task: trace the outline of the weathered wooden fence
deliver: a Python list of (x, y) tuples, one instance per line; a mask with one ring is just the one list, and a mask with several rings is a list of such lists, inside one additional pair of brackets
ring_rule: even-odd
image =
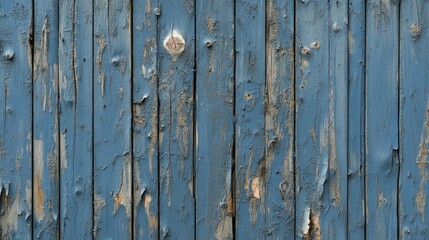
[(0, 223), (0, 239), (247, 239), (429, 239), (429, 205), (426, 198), (429, 188), (429, 0), (296, 0), (42, 0), (0, 0)]

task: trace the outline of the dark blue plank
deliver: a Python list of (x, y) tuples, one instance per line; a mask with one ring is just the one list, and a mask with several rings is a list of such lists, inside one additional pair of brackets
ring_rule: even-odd
[(130, 14), (131, 10), (130, 1), (95, 0), (94, 5), (94, 79), (94, 236), (98, 239), (127, 239), (131, 238), (132, 204), (131, 193), (132, 189), (131, 158), (131, 41), (131, 18)]
[(33, 204), (33, 238), (52, 239), (58, 238), (59, 226), (58, 227), (59, 207), (59, 137), (58, 114), (58, 21), (58, 0), (49, 0), (45, 1), (35, 1), (34, 10), (34, 45), (33, 102)]
[(294, 148), (295, 94), (294, 83), (295, 79), (294, 74), (294, 22), (295, 18), (294, 13), (294, 1), (285, 2), (277, 0), (268, 0), (266, 7), (267, 18), (266, 61), (266, 85), (267, 93), (265, 118), (266, 124), (265, 128), (266, 166), (266, 180), (267, 228), (267, 239), (294, 239), (295, 231), (295, 213)]
[(265, 143), (265, 86), (265, 1), (251, 0), (236, 0), (236, 19), (235, 23), (236, 31), (236, 94), (235, 98), (236, 104), (236, 134), (235, 143), (236, 148), (235, 161), (236, 177), (235, 182), (236, 190), (236, 210), (235, 237), (239, 239), (263, 239), (265, 235), (266, 220), (265, 216), (266, 210), (266, 164), (264, 147)]
[(133, 210), (134, 212), (134, 229), (135, 239), (157, 239), (158, 235), (158, 123), (158, 108), (157, 75), (158, 74), (157, 63), (158, 42), (157, 35), (157, 16), (160, 12), (158, 6), (158, 1), (135, 0), (133, 3), (133, 67), (133, 149), (133, 180), (134, 202)]
[(429, 235), (428, 222), (429, 205), (427, 201), (427, 195), (429, 191), (428, 177), (429, 135), (429, 52), (428, 44), (429, 38), (428, 26), (429, 22), (429, 1), (418, 0), (418, 1), (401, 1), (400, 26), (400, 47), (400, 88), (400, 134), (401, 138), (400, 145), (400, 156), (401, 160), (400, 177), (399, 207), (400, 219), (400, 237), (403, 239), (427, 239)]
[(92, 22), (93, 18), (92, 9), (93, 5), (91, 0), (78, 0), (70, 1), (60, 0), (59, 7), (59, 68), (60, 126), (60, 184), (61, 194), (60, 214), (61, 234), (62, 238), (92, 239), (93, 208), (92, 155), (93, 146), (92, 141), (92, 116), (93, 111), (92, 104), (93, 64), (92, 46), (93, 42)]
[(196, 94), (196, 190), (196, 236), (200, 239), (233, 239), (233, 207), (232, 184), (232, 165), (234, 134), (234, 107), (233, 103), (234, 93), (234, 33), (233, 29), (234, 13), (234, 2), (230, 0), (224, 1), (208, 0), (200, 0), (196, 2), (197, 8), (196, 14), (197, 22), (197, 40), (196, 51), (197, 57)]
[(349, 80), (348, 93), (348, 99), (349, 103), (348, 112), (348, 152), (348, 165), (347, 169), (348, 173), (348, 209), (348, 223), (347, 230), (349, 239), (364, 239), (365, 221), (365, 185), (364, 138), (364, 110), (364, 92), (365, 76), (364, 72), (365, 58), (365, 1), (361, 0), (349, 0), (348, 35), (348, 61), (349, 71), (348, 76)]
[(366, 140), (366, 211), (366, 238), (385, 239), (398, 239), (397, 223), (398, 169), (399, 162), (398, 153), (398, 57), (399, 1), (387, 1), (371, 0), (367, 2), (366, 27), (366, 60)]
[(194, 93), (195, 43), (195, 8), (193, 0), (178, 1), (160, 0), (161, 11), (158, 24), (160, 50), (159, 55), (159, 130), (160, 174), (159, 178), (160, 184), (160, 238), (185, 239), (194, 239), (195, 216), (194, 201), (194, 176), (193, 163), (194, 151), (193, 144), (194, 140), (193, 119)]
[(0, 194), (0, 239), (30, 239), (32, 231), (32, 219), (31, 215), (32, 203), (32, 157), (32, 90), (31, 86), (32, 80), (32, 52), (31, 48), (32, 16), (32, 1), (25, 0), (17, 1), (0, 1), (0, 105), (2, 109), (0, 113)]

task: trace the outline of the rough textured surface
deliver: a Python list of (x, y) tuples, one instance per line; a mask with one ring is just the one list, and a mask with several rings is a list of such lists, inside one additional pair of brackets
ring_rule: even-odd
[(93, 150), (92, 135), (93, 131), (92, 124), (93, 111), (92, 98), (93, 61), (92, 52), (87, 50), (92, 48), (93, 32), (93, 13), (87, 10), (92, 8), (92, 1), (84, 0), (65, 1), (60, 0), (59, 7), (59, 73), (60, 125), (60, 161), (61, 187), (60, 216), (61, 238), (66, 240), (69, 235), (77, 239), (92, 239), (93, 210), (92, 159)]
[(234, 136), (234, 106), (233, 102), (234, 92), (234, 31), (232, 23), (234, 19), (234, 2), (230, 0), (225, 1), (209, 0), (198, 0), (196, 4), (197, 29), (196, 48), (197, 71), (196, 76), (196, 137), (195, 141), (196, 159), (195, 165), (196, 175), (195, 187), (196, 203), (196, 237), (203, 239), (233, 239), (232, 167)]
[(93, 53), (95, 58), (94, 67), (94, 121), (94, 193), (103, 204), (97, 204), (98, 208), (94, 213), (94, 236), (98, 239), (129, 239), (132, 235), (132, 179), (131, 168), (132, 164), (131, 133), (131, 38), (131, 6), (130, 1), (94, 0), (94, 46)]
[[(159, 170), (160, 174), (159, 179), (160, 183), (159, 194), (159, 238), (184, 239), (193, 239), (195, 235), (194, 229), (195, 221), (194, 178), (194, 86), (195, 60), (195, 6), (194, 1), (186, 0), (172, 2), (168, 0), (160, 0), (161, 13), (158, 20), (159, 42), (159, 78), (158, 82), (159, 104)], [(178, 55), (171, 55), (169, 50), (163, 46), (164, 39), (174, 36), (174, 32), (182, 36), (186, 44), (183, 51)]]
[(0, 0), (0, 109), (0, 235), (0, 239), (337, 239), (427, 239), (429, 234), (427, 230), (428, 198), (429, 119), (428, 2), (424, 0), (409, 1), (387, 0), (286, 1), (274, 0), (126, 0), (47, 0)]

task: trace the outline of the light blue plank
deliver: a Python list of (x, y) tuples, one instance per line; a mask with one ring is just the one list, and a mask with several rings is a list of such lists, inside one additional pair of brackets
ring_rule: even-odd
[(401, 1), (400, 26), (400, 36), (401, 42), (400, 57), (400, 84), (401, 88), (400, 109), (400, 134), (401, 138), (400, 145), (401, 160), (400, 177), (400, 197), (399, 201), (400, 207), (400, 237), (403, 239), (427, 239), (429, 235), (428, 222), (429, 205), (427, 199), (427, 195), (429, 191), (428, 176), (429, 118), (429, 50), (428, 46), (429, 36), (428, 28), (429, 20), (429, 1), (418, 0), (418, 1)]
[(366, 238), (385, 239), (397, 239), (397, 225), (398, 170), (398, 95), (398, 57), (399, 1), (381, 1), (371, 0), (367, 2), (366, 27), (366, 134), (366, 201), (367, 205), (366, 222)]
[[(159, 55), (159, 130), (160, 174), (159, 178), (160, 184), (160, 238), (185, 239), (193, 239), (195, 222), (194, 195), (194, 178), (193, 163), (194, 151), (193, 144), (194, 140), (193, 119), (194, 93), (195, 45), (195, 7), (193, 1), (179, 1), (160, 0), (161, 11), (158, 24), (160, 50)], [(167, 38), (171, 40), (166, 42), (167, 49), (162, 45)]]
[(32, 186), (32, 92), (31, 84), (32, 80), (32, 52), (31, 48), (32, 14), (32, 0), (8, 1), (0, 1), (0, 104), (2, 108), (0, 115), (1, 122), (0, 129), (0, 239), (30, 239), (32, 231), (32, 196), (31, 192)]
[[(332, 206), (329, 197), (334, 197), (333, 202), (346, 197), (333, 194), (338, 192), (335, 188), (331, 188), (330, 184), (335, 184), (335, 178), (331, 180), (330, 161), (334, 140), (331, 135), (334, 128), (331, 114), (335, 114), (333, 103), (330, 99), (332, 88), (332, 83), (329, 73), (329, 55), (330, 51), (329, 40), (330, 31), (328, 19), (329, 15), (329, 5), (318, 1), (297, 1), (296, 6), (296, 135), (296, 235), (300, 237), (320, 238), (329, 234), (328, 229), (322, 228), (331, 222), (324, 223), (330, 219), (325, 215)], [(338, 211), (334, 207), (332, 211)]]
[[(337, 0), (328, 2), (330, 6), (328, 23), (329, 41), (329, 90), (324, 94), (328, 95), (328, 163), (328, 169), (326, 183), (325, 187), (326, 191), (322, 194), (322, 210), (320, 216), (321, 230), (321, 239), (347, 239), (347, 151), (348, 99), (348, 50), (347, 46), (348, 40), (348, 0)], [(323, 140), (320, 144), (323, 146)], [(320, 81), (324, 81), (322, 77)]]
[(348, 148), (348, 183), (347, 187), (348, 195), (348, 223), (347, 230), (349, 239), (364, 239), (365, 231), (365, 183), (364, 140), (364, 119), (365, 115), (364, 104), (364, 93), (365, 75), (364, 71), (365, 61), (365, 1), (361, 0), (349, 0), (348, 35), (348, 61), (349, 71), (348, 76), (349, 80), (348, 111)]
[(234, 93), (234, 33), (233, 29), (234, 15), (234, 2), (230, 0), (223, 1), (209, 0), (200, 0), (196, 2), (197, 33), (197, 57), (196, 96), (196, 214), (196, 235), (198, 239), (233, 239), (233, 212), (232, 179), (232, 165), (234, 134), (234, 107), (233, 103)]
[(265, 216), (266, 210), (266, 163), (264, 147), (265, 143), (265, 90), (266, 86), (265, 77), (265, 1), (249, 0), (236, 0), (236, 19), (235, 23), (236, 31), (236, 94), (235, 98), (236, 104), (236, 133), (235, 143), (236, 149), (235, 160), (236, 178), (235, 182), (236, 190), (236, 210), (235, 237), (239, 239), (263, 239), (265, 235), (266, 220)]
[(294, 239), (295, 231), (295, 194), (294, 155), (295, 91), (294, 86), (295, 82), (294, 69), (295, 52), (294, 49), (294, 2), (290, 1), (268, 0), (266, 7), (267, 18), (266, 61), (266, 85), (267, 93), (265, 118), (266, 124), (265, 128), (266, 166), (266, 174), (267, 214), (266, 218), (267, 224), (266, 230), (268, 239)]
[(59, 223), (58, 219), (59, 215), (59, 137), (58, 114), (58, 35), (58, 0), (48, 0), (46, 1), (35, 1), (34, 10), (34, 63), (33, 88), (33, 205), (33, 238), (50, 239), (55, 239), (59, 237)]
[(134, 229), (135, 239), (157, 239), (158, 235), (158, 139), (158, 112), (157, 73), (158, 75), (157, 62), (158, 43), (157, 34), (157, 14), (159, 14), (158, 1), (137, 0), (133, 2), (133, 70), (133, 169), (134, 177), (133, 181), (134, 201), (133, 212), (134, 210)]
[(92, 9), (93, 5), (91, 0), (76, 0), (72, 1), (60, 0), (59, 7), (59, 73), (60, 115), (60, 187), (61, 191), (60, 195), (61, 201), (60, 208), (61, 239), (68, 239), (72, 236), (76, 239), (92, 239), (93, 209), (92, 152), (93, 148), (92, 139), (92, 116), (93, 111), (92, 102), (93, 64), (92, 46), (93, 42), (92, 22), (93, 18)]
[(95, 0), (94, 5), (94, 78), (94, 235), (96, 239), (131, 239), (132, 204), (131, 141), (131, 31), (131, 8), (130, 1)]

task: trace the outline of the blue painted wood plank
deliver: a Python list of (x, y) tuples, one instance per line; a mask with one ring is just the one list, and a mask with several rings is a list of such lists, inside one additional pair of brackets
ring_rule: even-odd
[(365, 75), (364, 71), (365, 61), (365, 1), (361, 0), (349, 0), (348, 35), (348, 61), (349, 71), (348, 76), (349, 80), (348, 93), (348, 137), (347, 141), (348, 157), (347, 166), (348, 176), (348, 183), (347, 187), (348, 195), (348, 224), (347, 229), (348, 235), (348, 239), (364, 239), (365, 235), (365, 160), (364, 131), (365, 127), (364, 122), (365, 113), (364, 104), (364, 97)]
[(93, 55), (92, 51), (93, 37), (93, 17), (92, 10), (93, 4), (91, 0), (77, 0), (71, 1), (59, 0), (59, 71), (60, 125), (60, 201), (60, 230), (62, 239), (72, 237), (78, 239), (92, 239), (93, 221), (93, 183), (92, 175), (93, 169), (92, 118), (93, 108), (92, 104), (93, 66)]
[(94, 78), (94, 238), (99, 239), (128, 239), (132, 237), (132, 209), (131, 138), (131, 35), (131, 8), (130, 1), (109, 1), (95, 0), (94, 5)]
[(266, 87), (267, 91), (266, 100), (265, 124), (266, 172), (266, 202), (267, 206), (266, 227), (268, 239), (294, 239), (295, 231), (295, 192), (294, 157), (295, 91), (294, 86), (295, 82), (294, 69), (295, 52), (294, 47), (294, 25), (295, 21), (294, 10), (294, 1), (285, 2), (276, 0), (268, 0), (266, 4), (267, 21), (266, 40)]
[(160, 196), (159, 216), (160, 224), (160, 238), (187, 239), (194, 239), (195, 214), (194, 203), (194, 172), (193, 167), (194, 149), (193, 145), (194, 139), (193, 119), (194, 97), (195, 44), (195, 7), (193, 1), (172, 2), (168, 0), (160, 0), (161, 14), (158, 20), (159, 42), (160, 46), (159, 57), (159, 126)]
[(157, 14), (160, 14), (157, 1), (138, 0), (133, 2), (133, 25), (132, 29), (133, 33), (133, 97), (133, 180), (134, 202), (133, 210), (134, 212), (134, 226), (135, 239), (157, 239), (158, 235), (158, 139), (158, 97), (157, 88), (158, 64)]
[(31, 47), (32, 21), (32, 1), (26, 0), (0, 2), (0, 103), (2, 107), (0, 114), (1, 123), (0, 129), (0, 239), (30, 239), (32, 231), (32, 177), (32, 90), (31, 86), (32, 80), (32, 51)]
[(50, 239), (54, 239), (59, 237), (59, 223), (58, 219), (59, 215), (59, 136), (58, 111), (59, 107), (58, 96), (58, 0), (34, 1), (34, 40), (33, 109), (33, 217), (33, 238)]
[(321, 235), (322, 239), (347, 239), (347, 151), (348, 99), (348, 50), (347, 46), (348, 40), (348, 0), (337, 0), (328, 2), (330, 6), (328, 23), (329, 41), (329, 90), (325, 93), (328, 97), (328, 168), (326, 186), (326, 191), (322, 196), (322, 201), (323, 209), (320, 216), (320, 220), (322, 231)]
[(371, 0), (367, 1), (366, 28), (366, 133), (366, 200), (367, 206), (366, 221), (367, 225), (366, 232), (366, 238), (387, 239), (397, 239), (397, 224), (398, 168), (399, 162), (398, 153), (398, 57), (399, 1), (379, 1)]
[(296, 144), (297, 148), (297, 208), (297, 235), (310, 238), (342, 239), (346, 238), (347, 222), (347, 114), (347, 31), (348, 6), (347, 1), (335, 1), (326, 6), (321, 3), (305, 2), (297, 3), (297, 18), (296, 22), (297, 46), (297, 110)]
[(236, 18), (235, 22), (236, 32), (236, 94), (235, 98), (236, 104), (236, 133), (235, 143), (236, 149), (235, 160), (236, 178), (235, 182), (236, 210), (235, 237), (239, 239), (264, 239), (266, 231), (266, 163), (264, 147), (265, 143), (265, 90), (266, 86), (265, 75), (265, 1), (249, 0), (236, 0)]
[(429, 54), (429, 49), (427, 45), (429, 38), (428, 26), (429, 22), (429, 2), (420, 0), (418, 1), (401, 1), (400, 26), (400, 88), (400, 134), (401, 138), (400, 145), (400, 191), (399, 195), (400, 231), (400, 235), (401, 239), (427, 239), (429, 234), (427, 226), (429, 207), (427, 200), (427, 194), (429, 193), (428, 174), (429, 120), (429, 62), (428, 58)]
[(197, 39), (196, 52), (197, 57), (196, 94), (196, 180), (195, 186), (196, 196), (196, 236), (200, 239), (233, 239), (233, 215), (234, 211), (232, 191), (232, 164), (234, 137), (234, 33), (233, 25), (234, 19), (234, 1), (201, 0), (196, 2), (197, 9), (196, 13), (197, 23), (196, 41)]

